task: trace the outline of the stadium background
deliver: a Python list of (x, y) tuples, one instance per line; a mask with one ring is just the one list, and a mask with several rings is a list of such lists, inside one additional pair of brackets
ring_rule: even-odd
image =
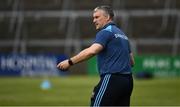
[[(57, 81), (53, 84), (64, 84), (62, 83), (58, 83), (58, 78), (66, 77), (70, 75), (81, 75), (80, 79), (92, 75), (97, 75), (96, 62), (94, 58), (80, 64), (73, 66), (68, 73), (63, 73), (56, 69), (56, 63), (68, 57), (76, 54), (81, 50), (89, 46), (95, 37), (96, 31), (92, 22), (92, 11), (96, 6), (106, 4), (112, 6), (116, 12), (115, 21), (120, 28), (127, 34), (131, 42), (132, 49), (135, 55), (136, 65), (133, 69), (135, 77), (144, 78), (151, 78), (155, 76), (156, 80), (152, 80), (152, 82), (159, 83), (157, 81), (166, 85), (168, 84), (167, 80), (171, 80), (170, 85), (174, 84), (172, 91), (171, 96), (178, 95), (179, 91), (180, 61), (180, 42), (179, 38), (180, 32), (180, 1), (176, 0), (92, 0), (17, 0), (0, 0), (0, 68), (1, 81), (0, 83), (1, 87), (4, 87), (4, 90), (0, 90), (1, 96), (0, 101), (0, 105), (12, 105), (7, 102), (14, 100), (14, 105), (33, 105), (32, 103), (20, 100), (16, 102), (12, 97), (13, 95), (8, 96), (2, 94), (5, 90), (9, 93), (18, 93), (18, 90), (8, 91), (5, 89), (13, 87), (14, 82), (6, 82), (11, 79), (14, 81), (19, 78), (13, 78), (16, 77), (23, 77), (22, 81), (24, 81), (24, 85), (34, 79), (38, 81), (37, 84), (46, 77), (50, 82)], [(159, 105), (164, 103), (164, 105), (180, 105), (179, 101), (180, 97), (173, 97), (171, 102), (162, 100), (163, 103), (158, 102), (154, 103), (151, 102), (147, 103), (139, 102), (133, 99), (133, 105)], [(144, 90), (144, 84), (146, 85), (148, 81), (144, 80), (142, 81), (137, 81), (137, 86), (141, 86), (140, 91)], [(67, 98), (68, 102), (60, 103), (56, 102), (55, 105), (72, 105), (73, 101)], [(36, 105), (48, 105), (48, 102), (41, 99), (43, 103), (32, 102)], [(79, 102), (73, 105), (88, 105), (87, 102)], [(55, 89), (57, 90), (61, 90), (62, 86)], [(163, 87), (159, 87), (160, 90), (165, 88)], [(38, 77), (33, 79), (28, 77)], [(92, 85), (89, 90), (93, 87), (92, 82), (90, 86)], [(53, 101), (49, 104), (49, 105), (53, 105)], [(156, 88), (153, 93), (157, 91)], [(135, 94), (133, 98), (137, 97)], [(88, 81), (92, 81), (90, 78)], [(46, 94), (49, 95), (48, 91)]]

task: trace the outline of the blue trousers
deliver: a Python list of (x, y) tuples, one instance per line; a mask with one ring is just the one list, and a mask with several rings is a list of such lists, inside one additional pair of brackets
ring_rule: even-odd
[(132, 74), (107, 74), (102, 76), (101, 77), (99, 83), (95, 86), (92, 94), (91, 101), (91, 106), (129, 106), (130, 104), (130, 99), (133, 88), (133, 79)]

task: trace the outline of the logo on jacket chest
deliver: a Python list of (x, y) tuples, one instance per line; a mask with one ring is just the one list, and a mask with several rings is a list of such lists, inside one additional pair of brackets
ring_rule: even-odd
[(122, 34), (114, 34), (115, 38), (120, 38), (128, 40), (128, 37)]

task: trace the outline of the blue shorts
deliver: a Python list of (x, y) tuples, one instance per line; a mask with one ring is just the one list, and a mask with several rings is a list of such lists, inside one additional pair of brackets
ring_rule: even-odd
[(132, 74), (107, 74), (102, 76), (99, 82), (94, 88), (91, 99), (91, 106), (129, 106), (130, 104), (130, 98), (133, 88), (133, 79)]

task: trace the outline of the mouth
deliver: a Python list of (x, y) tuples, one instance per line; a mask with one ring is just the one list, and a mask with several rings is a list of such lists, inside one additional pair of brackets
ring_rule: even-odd
[(95, 23), (95, 26), (98, 26), (98, 23)]

